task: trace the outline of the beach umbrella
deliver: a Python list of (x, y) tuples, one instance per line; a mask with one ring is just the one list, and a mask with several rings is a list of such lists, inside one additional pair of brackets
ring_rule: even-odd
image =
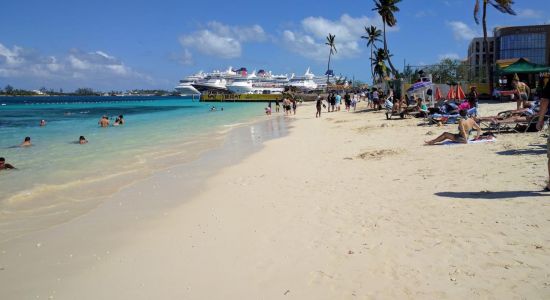
[(451, 85), (448, 93), (447, 94), (446, 99), (450, 100), (451, 99), (455, 99), (456, 97), (455, 93), (454, 86)]
[(440, 91), (439, 87), (436, 87), (435, 95), (435, 99), (438, 101), (442, 99), (441, 91)]
[(457, 86), (457, 99), (462, 100), (460, 99), (465, 99), (466, 97), (464, 91), (463, 92), (462, 88), (460, 84), (458, 85)]

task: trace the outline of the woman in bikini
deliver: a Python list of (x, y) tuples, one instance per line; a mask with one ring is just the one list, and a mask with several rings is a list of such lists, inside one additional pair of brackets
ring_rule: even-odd
[(458, 122), (458, 129), (459, 133), (455, 134), (447, 132), (445, 132), (438, 137), (430, 141), (425, 142), (426, 145), (432, 145), (448, 140), (458, 143), (462, 143), (466, 144), (468, 141), (469, 134), (474, 128), (477, 132), (477, 136), (476, 134), (475, 140), (479, 138), (481, 134), (481, 130), (480, 126), (476, 123), (474, 119), (467, 117), (467, 111), (462, 109), (459, 113), (461, 117)]

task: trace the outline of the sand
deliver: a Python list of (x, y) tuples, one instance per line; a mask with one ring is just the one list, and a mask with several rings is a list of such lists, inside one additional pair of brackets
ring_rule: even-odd
[[(500, 134), (494, 143), (442, 146), (424, 146), (422, 142), (446, 131), (455, 132), (455, 126), (434, 127), (418, 126), (420, 119), (386, 120), (383, 112), (324, 113), (320, 119), (314, 118), (314, 106), (304, 104), (292, 118), (288, 135), (265, 142), (259, 150), (220, 169), (203, 181), (194, 183), (198, 190), (190, 195), (180, 181), (186, 168), (174, 168), (122, 190), (86, 215), (61, 225), (0, 244), (0, 299), (214, 299), (546, 299), (550, 298), (550, 194), (541, 192), (547, 178), (545, 139), (540, 133)], [(485, 114), (515, 107), (515, 103), (483, 104), (481, 111)]]

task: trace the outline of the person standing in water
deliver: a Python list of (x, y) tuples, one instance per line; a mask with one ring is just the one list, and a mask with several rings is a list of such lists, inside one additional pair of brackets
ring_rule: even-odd
[(45, 120), (41, 120), (40, 123), (40, 127), (42, 127), (46, 126), (46, 121)]
[(104, 115), (98, 122), (99, 126), (103, 128), (108, 127), (110, 123), (108, 117)]
[(280, 107), (279, 100), (275, 100), (275, 111), (278, 113), (280, 109)]

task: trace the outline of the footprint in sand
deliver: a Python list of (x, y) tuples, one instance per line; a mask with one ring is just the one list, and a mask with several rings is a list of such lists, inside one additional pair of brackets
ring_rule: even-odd
[(357, 156), (358, 158), (366, 160), (371, 159), (380, 159), (384, 157), (397, 155), (403, 152), (403, 150), (399, 149), (380, 149), (382, 150), (377, 150), (367, 151), (362, 153)]

